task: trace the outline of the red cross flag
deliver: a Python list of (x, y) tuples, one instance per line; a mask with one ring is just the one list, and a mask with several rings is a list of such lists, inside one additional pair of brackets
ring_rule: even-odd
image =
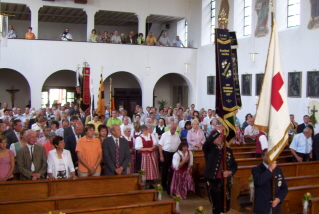
[(281, 63), (279, 46), (278, 37), (275, 20), (273, 20), (272, 32), (268, 52), (265, 72), (256, 114), (255, 125), (260, 130), (268, 132), (268, 160), (270, 165), (274, 161), (275, 161), (288, 142), (288, 132), (290, 128), (289, 111), (287, 100), (286, 88)]

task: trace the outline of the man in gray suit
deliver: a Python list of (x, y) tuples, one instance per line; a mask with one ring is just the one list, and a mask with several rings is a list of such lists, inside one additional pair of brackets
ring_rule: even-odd
[(103, 141), (102, 150), (103, 148), (103, 157), (106, 164), (104, 171), (104, 174), (107, 175), (126, 174), (128, 164), (130, 160), (130, 154), (129, 145), (126, 139), (122, 138), (120, 138), (121, 134), (121, 130), (119, 125), (111, 125), (110, 129), (112, 136), (107, 138)]
[(45, 176), (47, 169), (47, 159), (45, 149), (40, 145), (35, 144), (36, 142), (36, 132), (32, 130), (28, 130), (26, 133), (27, 139), (27, 143), (25, 147), (23, 147), (19, 150), (18, 150), (16, 158), (20, 173), (20, 180), (35, 180), (45, 178)]

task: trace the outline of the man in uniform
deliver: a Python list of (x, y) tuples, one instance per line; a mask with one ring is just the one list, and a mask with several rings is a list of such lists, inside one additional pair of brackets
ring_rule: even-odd
[(205, 157), (206, 163), (206, 167), (204, 173), (206, 179), (206, 183), (209, 197), (211, 203), (213, 207), (213, 214), (219, 214), (224, 211), (223, 209), (224, 201), (224, 187), (223, 183), (225, 176), (227, 179), (227, 190), (226, 194), (227, 200), (227, 212), (230, 207), (230, 198), (231, 178), (237, 170), (237, 163), (234, 158), (232, 151), (228, 146), (226, 149), (226, 169), (223, 169), (224, 154), (223, 149), (223, 143), (222, 130), (216, 130), (212, 132), (203, 145), (203, 149)]
[[(267, 149), (262, 150), (262, 157), (263, 163), (253, 168), (252, 171), (255, 189), (254, 213), (259, 214), (269, 214), (271, 210), (271, 207), (275, 208), (275, 213), (278, 214), (280, 213), (280, 205), (286, 196), (288, 192), (288, 187), (285, 180), (281, 169), (276, 166), (276, 161), (271, 165), (269, 165), (268, 160), (268, 156)], [(275, 198), (273, 201), (272, 194), (272, 188), (273, 174), (275, 174)]]

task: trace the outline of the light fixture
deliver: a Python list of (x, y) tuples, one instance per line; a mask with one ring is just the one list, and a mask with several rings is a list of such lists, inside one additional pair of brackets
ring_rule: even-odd
[(150, 76), (150, 71), (151, 67), (146, 67), (146, 76)]
[(188, 68), (189, 70), (189, 63), (184, 63), (185, 65), (185, 75), (189, 73)]
[(260, 53), (253, 52), (251, 54), (250, 52), (251, 58), (253, 63), (255, 63), (257, 55), (258, 54)]

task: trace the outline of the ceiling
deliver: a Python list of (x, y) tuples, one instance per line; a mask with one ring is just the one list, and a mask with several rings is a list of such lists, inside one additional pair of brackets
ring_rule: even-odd
[[(87, 24), (87, 17), (86, 13), (83, 9), (62, 7), (44, 6), (39, 9), (39, 21), (42, 22), (70, 23), (79, 24)], [(99, 10), (95, 15), (95, 25), (121, 26), (130, 26), (138, 24), (138, 19), (136, 14), (132, 13), (111, 11)], [(31, 21), (31, 13), (27, 5), (23, 4), (1, 3), (1, 12), (12, 15), (9, 19), (14, 20), (22, 20)], [(183, 17), (178, 17), (158, 15), (150, 15), (147, 19), (147, 23), (159, 23), (161, 24), (175, 22), (184, 19)]]

